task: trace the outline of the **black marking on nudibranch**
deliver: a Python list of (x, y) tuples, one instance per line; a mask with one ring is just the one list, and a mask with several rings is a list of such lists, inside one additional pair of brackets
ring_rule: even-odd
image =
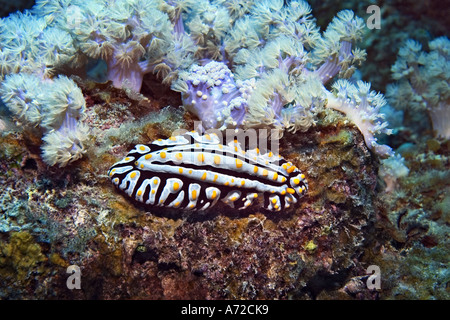
[(215, 134), (201, 136), (196, 132), (190, 132), (185, 134), (155, 141), (148, 145), (136, 145), (125, 158), (113, 165), (108, 172), (108, 175), (117, 188), (133, 199), (146, 205), (189, 210), (205, 210), (211, 208), (220, 200), (236, 209), (245, 209), (257, 202), (262, 202), (264, 208), (271, 211), (279, 211), (290, 207), (298, 201), (300, 197), (306, 193), (308, 185), (304, 175), (291, 163), (282, 158), (271, 153), (261, 154), (258, 149), (243, 151), (237, 141), (223, 146)]

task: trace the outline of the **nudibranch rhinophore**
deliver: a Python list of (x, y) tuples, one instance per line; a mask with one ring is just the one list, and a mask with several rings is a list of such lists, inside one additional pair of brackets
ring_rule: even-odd
[(184, 134), (171, 137), (165, 140), (160, 139), (147, 145), (139, 144), (123, 159), (112, 166), (108, 172), (108, 175), (116, 187), (130, 197), (151, 207), (155, 206), (189, 210), (205, 210), (211, 208), (220, 200), (236, 209), (245, 209), (257, 202), (262, 204), (265, 209), (272, 211), (278, 211), (288, 208), (294, 204), (306, 193), (308, 186), (305, 176), (296, 166), (271, 152), (263, 154), (257, 149), (243, 151), (237, 141), (223, 145), (216, 134), (200, 135), (196, 132), (188, 132)]

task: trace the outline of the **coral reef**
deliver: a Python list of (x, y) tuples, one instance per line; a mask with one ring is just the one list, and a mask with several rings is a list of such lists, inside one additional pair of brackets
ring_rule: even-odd
[[(419, 43), (411, 39), (407, 40), (405, 44), (399, 51), (397, 62), (391, 67), (393, 78), (399, 82), (387, 86), (387, 96), (393, 107), (404, 110), (405, 114), (405, 121), (411, 121), (413, 124), (420, 123), (422, 118), (421, 114), (425, 109), (431, 120), (433, 128), (437, 136), (445, 138), (450, 138), (450, 92), (449, 88), (450, 78), (449, 72), (450, 68), (450, 42), (447, 37), (441, 37), (430, 41), (428, 45), (430, 49), (429, 53), (423, 52)], [(406, 125), (411, 127), (411, 124)]]
[[(60, 76), (52, 80), (42, 81), (35, 74), (18, 73), (6, 76), (0, 88), (0, 95), (17, 122), (30, 131), (38, 135), (43, 134), (42, 156), (45, 162), (52, 166), (56, 164), (62, 167), (81, 158), (86, 150), (84, 144), (88, 139), (88, 128), (78, 121), (84, 114), (85, 102), (82, 92), (74, 82), (65, 76)], [(35, 128), (40, 127), (40, 131)]]
[(392, 81), (390, 68), (395, 62), (398, 51), (408, 38), (416, 39), (426, 47), (426, 43), (437, 37), (448, 36), (450, 24), (446, 16), (446, 5), (440, 2), (420, 2), (412, 0), (379, 0), (375, 3), (371, 0), (347, 0), (343, 1), (325, 0), (308, 0), (310, 4), (316, 13), (317, 25), (323, 28), (330, 22), (338, 10), (351, 9), (361, 18), (367, 19), (374, 13), (366, 11), (370, 5), (377, 5), (380, 9), (380, 29), (370, 29), (365, 35), (359, 46), (367, 51), (367, 61), (357, 70), (361, 72), (360, 77), (371, 82), (371, 87), (375, 90), (384, 92), (386, 85)]
[[(284, 129), (305, 131), (317, 121), (317, 113), (326, 106), (327, 90), (324, 85), (335, 77), (349, 78), (365, 58), (365, 52), (353, 46), (362, 38), (364, 21), (349, 10), (340, 11), (321, 35), (311, 14), (311, 7), (304, 1), (293, 1), (286, 5), (280, 0), (273, 1), (251, 2), (237, 16), (234, 7), (221, 6), (221, 1), (182, 2), (146, 1), (116, 1), (112, 7), (102, 0), (88, 2), (80, 1), (65, 3), (44, 0), (37, 2), (31, 11), (12, 15), (2, 20), (0, 70), (6, 84), (1, 96), (8, 108), (16, 110), (7, 87), (15, 75), (34, 74), (44, 82), (63, 72), (85, 75), (88, 62), (94, 59), (104, 61), (107, 67), (106, 76), (115, 86), (140, 91), (145, 73), (154, 73), (175, 90), (182, 92), (184, 106), (202, 120), (203, 128), (258, 128), (265, 127), (281, 129), (278, 135), (282, 135)], [(73, 132), (69, 129), (79, 127), (75, 124), (62, 127), (59, 135), (52, 134), (45, 140), (44, 157), (49, 165), (65, 165), (80, 158), (84, 152), (87, 129), (81, 128)], [(60, 144), (48, 145), (63, 136), (68, 138)], [(29, 90), (31, 101), (39, 100), (36, 93)], [(385, 156), (373, 142), (368, 147)], [(16, 40), (15, 34), (23, 35)], [(357, 106), (353, 100), (351, 107)], [(365, 118), (366, 123), (373, 118)]]
[[(28, 241), (39, 254), (28, 266), (28, 274), (23, 280), (11, 286), (15, 297), (32, 298), (26, 290), (31, 279), (45, 284), (40, 291), (34, 292), (32, 297), (108, 299), (127, 298), (168, 299), (293, 298), (311, 299), (341, 286), (347, 277), (356, 275), (353, 266), (363, 253), (366, 234), (373, 232), (375, 187), (376, 183), (376, 165), (357, 128), (345, 122), (345, 118), (328, 110), (321, 118), (316, 127), (299, 136), (288, 133), (279, 150), (287, 156), (312, 179), (311, 192), (292, 213), (285, 212), (268, 214), (257, 211), (237, 214), (221, 209), (206, 215), (195, 213), (174, 217), (167, 212), (147, 212), (136, 207), (124, 197), (114, 192), (104, 172), (117, 158), (116, 153), (123, 153), (129, 148), (111, 148), (105, 153), (89, 154), (76, 171), (46, 169), (38, 155), (31, 154), (23, 140), (23, 135), (7, 135), (2, 142), (10, 152), (1, 156), (0, 163), (3, 167), (16, 168), (17, 175), (4, 174), (2, 184), (11, 186), (11, 190), (5, 195), (2, 219), (8, 220), (12, 231), (29, 233), (32, 237)], [(73, 263), (82, 267), (82, 290), (67, 290), (65, 268)], [(97, 143), (106, 143), (117, 140), (121, 132), (112, 126)], [(2, 233), (2, 240), (7, 248), (15, 244), (13, 233)], [(86, 112), (94, 123), (102, 114), (91, 113), (97, 105), (88, 103)], [(104, 92), (117, 99), (115, 90), (109, 86)], [(146, 125), (158, 133), (160, 122)], [(172, 122), (164, 120), (173, 129), (179, 125), (176, 118)], [(14, 297), (9, 291), (2, 291), (2, 298)], [(5, 205), (12, 202), (18, 203), (16, 209)], [(137, 142), (146, 141), (147, 137), (140, 135)], [(329, 283), (326, 279), (334, 277), (339, 280)], [(5, 259), (20, 259), (15, 257), (5, 255)], [(152, 112), (153, 118), (160, 112)]]
[(282, 1), (263, 1), (254, 4), (251, 14), (236, 20), (224, 40), (224, 51), (231, 68), (221, 62), (212, 61), (203, 66), (194, 65), (187, 71), (180, 74), (180, 78), (171, 85), (173, 89), (182, 92), (184, 106), (200, 118), (205, 129), (216, 128), (252, 128), (271, 127), (294, 132), (298, 130), (305, 131), (316, 122), (317, 114), (325, 105), (327, 90), (323, 85), (335, 77), (348, 78), (365, 57), (364, 52), (353, 47), (355, 42), (361, 39), (364, 23), (349, 10), (340, 11), (321, 36), (310, 13), (311, 9), (305, 1), (293, 2), (285, 7)]
[(409, 172), (409, 168), (405, 166), (404, 162), (404, 158), (402, 158), (400, 154), (396, 154), (396, 155), (388, 158), (381, 161), (381, 166), (379, 172), (379, 176), (385, 181), (386, 187), (384, 191), (388, 193), (393, 191), (398, 188), (398, 184), (397, 179), (408, 176)]
[(410, 170), (409, 175), (397, 177), (395, 185), (389, 193), (383, 194), (380, 198), (380, 203), (383, 207), (380, 211), (380, 217), (377, 228), (385, 240), (379, 242), (374, 251), (370, 254), (370, 258), (386, 271), (384, 290), (389, 291), (391, 299), (448, 299), (448, 283), (450, 275), (447, 269), (449, 237), (449, 208), (448, 204), (450, 187), (448, 182), (450, 177), (449, 146), (448, 141), (442, 142), (429, 138), (426, 143), (416, 145), (412, 148), (399, 148)]

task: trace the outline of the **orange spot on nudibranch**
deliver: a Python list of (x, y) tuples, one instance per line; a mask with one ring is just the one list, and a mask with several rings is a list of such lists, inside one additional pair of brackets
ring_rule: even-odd
[(289, 174), (293, 172), (293, 171), (297, 169), (293, 164), (292, 166), (291, 166), (287, 169), (287, 173), (289, 173)]
[(295, 192), (296, 191), (292, 188), (287, 188), (286, 191), (290, 194), (294, 194)]

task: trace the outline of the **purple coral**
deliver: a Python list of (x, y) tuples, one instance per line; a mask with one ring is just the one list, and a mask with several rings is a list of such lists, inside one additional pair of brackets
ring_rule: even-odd
[(91, 4), (78, 8), (83, 12), (79, 15), (84, 19), (74, 30), (70, 30), (83, 53), (92, 58), (105, 60), (108, 66), (107, 76), (109, 80), (113, 81), (114, 86), (119, 87), (125, 86), (139, 92), (144, 74), (152, 71), (147, 62), (147, 58), (155, 54), (157, 50), (161, 50), (160, 46), (167, 42), (170, 38), (170, 22), (167, 15), (158, 10), (156, 2), (117, 1), (113, 7), (96, 1)]
[[(70, 67), (82, 75), (89, 59), (105, 60), (107, 67), (107, 77), (117, 87), (126, 87), (140, 92), (145, 73), (153, 72), (174, 90), (181, 92), (184, 107), (201, 119), (205, 129), (248, 128), (273, 128), (295, 132), (308, 130), (316, 121), (318, 112), (325, 107), (329, 91), (323, 86), (334, 77), (348, 78), (366, 55), (352, 45), (362, 37), (364, 22), (349, 10), (340, 11), (322, 35), (311, 14), (311, 8), (306, 1), (292, 1), (287, 4), (281, 0), (253, 2), (245, 6), (219, 1), (154, 1), (118, 0), (111, 4), (100, 0), (71, 2), (38, 0), (31, 14), (21, 15), (1, 21), (0, 30), (9, 23), (19, 35), (19, 46), (10, 33), (0, 34), (0, 69), (2, 77), (11, 72), (24, 72), (36, 74), (42, 79), (50, 79), (63, 67)], [(41, 123), (46, 130), (60, 130), (66, 112), (63, 107), (57, 116), (57, 123), (48, 117)], [(10, 60), (20, 60), (21, 55), (34, 62), (21, 68), (19, 62), (10, 68)], [(34, 26), (30, 30), (37, 40), (27, 35), (27, 20)], [(26, 48), (19, 54), (13, 50), (23, 44)], [(374, 140), (366, 140), (372, 148)]]
[(82, 92), (73, 81), (65, 76), (60, 76), (52, 80), (48, 79), (44, 81), (39, 76), (23, 73), (7, 75), (0, 88), (0, 96), (15, 119), (19, 123), (25, 128), (31, 129), (39, 127), (44, 136), (41, 148), (43, 152), (43, 160), (50, 165), (58, 165), (62, 167), (82, 157), (86, 149), (85, 145), (88, 140), (88, 128), (79, 122), (84, 115), (85, 101)]
[(316, 46), (313, 52), (313, 60), (317, 63), (324, 62), (315, 72), (319, 77), (323, 83), (326, 83), (338, 74), (342, 78), (349, 78), (353, 73), (355, 69), (354, 65), (359, 64), (365, 59), (365, 52), (356, 48), (352, 51), (352, 43), (361, 40), (364, 29), (364, 23), (362, 19), (354, 16), (354, 13), (350, 10), (343, 10), (335, 17), (327, 28), (322, 38), (318, 39)]
[[(296, 2), (286, 6), (281, 2), (269, 2), (265, 1), (254, 5), (254, 13), (238, 18), (223, 40), (224, 55), (230, 60), (225, 62), (212, 61), (202, 66), (193, 65), (187, 72), (182, 74), (177, 82), (172, 84), (172, 89), (182, 92), (183, 104), (185, 108), (198, 116), (202, 121), (205, 128), (259, 128), (263, 127), (281, 129), (280, 134), (285, 128), (293, 132), (299, 130), (304, 131), (314, 124), (317, 113), (325, 106), (327, 91), (323, 85), (339, 74), (339, 78), (347, 78), (353, 73), (355, 64), (359, 63), (364, 59), (365, 53), (357, 48), (352, 50), (352, 44), (361, 38), (364, 25), (363, 20), (355, 16), (351, 10), (340, 11), (321, 38), (310, 15), (311, 9), (306, 2)], [(268, 23), (273, 27), (260, 27)], [(190, 25), (197, 26), (193, 21)]]
[(202, 120), (202, 124), (205, 129), (225, 127), (229, 124), (235, 127), (241, 124), (246, 112), (246, 91), (248, 91), (248, 80), (245, 84), (242, 80), (237, 84), (234, 80), (234, 76), (226, 65), (223, 63), (212, 61), (203, 66), (193, 65), (186, 74), (181, 76), (185, 80), (179, 83), (180, 87), (178, 90), (182, 91), (182, 98), (184, 107), (189, 111), (195, 114)]

